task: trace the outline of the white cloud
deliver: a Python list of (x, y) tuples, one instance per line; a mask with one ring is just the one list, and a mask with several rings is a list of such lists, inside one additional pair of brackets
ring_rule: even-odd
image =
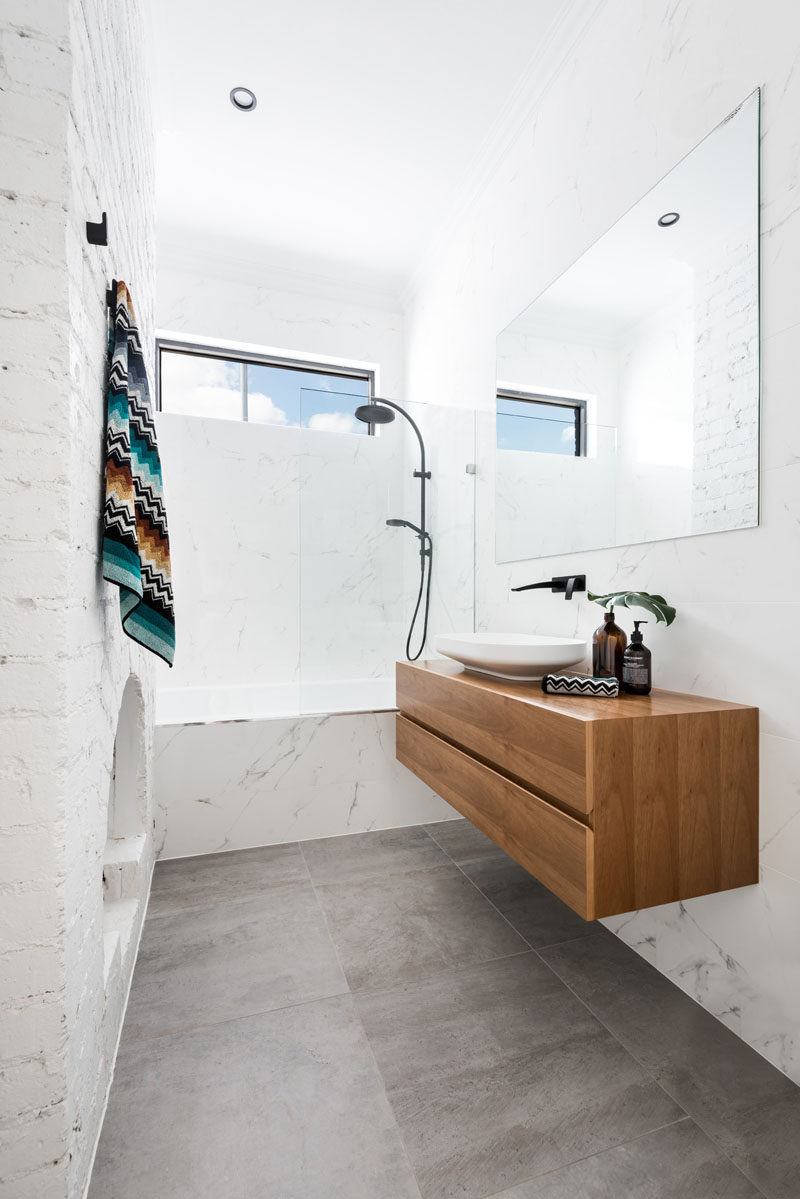
[(274, 404), (273, 400), (268, 396), (262, 393), (252, 393), (248, 392), (248, 419), (253, 422), (282, 425), (286, 425), (288, 420), (286, 412)]
[[(166, 352), (162, 356), (161, 381), (162, 408), (168, 412), (194, 416), (234, 420), (242, 420), (241, 366), (237, 363), (195, 354), (182, 354)], [(275, 405), (271, 398), (261, 393), (255, 393), (249, 396), (250, 417), (255, 421), (273, 424), (287, 424), (287, 414)]]

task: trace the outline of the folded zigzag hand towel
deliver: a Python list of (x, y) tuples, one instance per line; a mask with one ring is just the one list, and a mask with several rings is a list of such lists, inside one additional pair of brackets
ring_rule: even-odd
[(124, 632), (172, 665), (174, 657), (175, 633), (170, 555), (161, 470), (145, 366), (130, 293), (125, 283), (117, 282), (117, 293), (109, 344), (109, 371), (106, 450), (106, 493), (103, 536), (103, 577), (119, 586), (121, 618)]

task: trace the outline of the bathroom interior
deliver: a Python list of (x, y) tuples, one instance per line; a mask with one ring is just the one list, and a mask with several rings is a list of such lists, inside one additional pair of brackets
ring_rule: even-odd
[(0, 17), (2, 319), (0, 599), (1, 1199), (681, 1199), (800, 1199), (800, 426), (795, 360), (800, 326), (800, 9), (781, 0), (511, 0), (388, 4), (185, 0), (5, 0)]

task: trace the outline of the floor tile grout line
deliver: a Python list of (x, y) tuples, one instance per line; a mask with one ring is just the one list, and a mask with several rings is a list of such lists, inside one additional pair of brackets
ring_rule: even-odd
[(639, 1141), (664, 1130), (689, 1121), (702, 1132), (690, 1116), (685, 1115), (675, 1120), (646, 1131), (627, 1140), (621, 1141), (593, 1153), (583, 1155), (553, 1168), (529, 1176), (498, 1191), (494, 1191), (475, 1199), (501, 1199), (504, 1195), (520, 1186), (545, 1178), (585, 1161), (590, 1161), (595, 1158), (612, 1152), (616, 1149), (634, 1144)]
[(447, 966), (418, 978), (406, 981), (400, 980), (377, 987), (368, 987), (358, 988), (350, 992), (354, 998), (367, 997), (374, 997), (387, 994), (393, 991), (404, 989), (416, 989), (436, 980), (448, 977), (453, 977), (470, 970), (479, 969), (487, 965), (531, 955), (534, 951), (527, 947), (515, 953), (496, 956), (455, 966)]
[[(661, 1084), (636, 1056), (623, 1043), (616, 1035), (600, 1018), (582, 998), (569, 985), (546, 960), (526, 938), (522, 937), (523, 941), (530, 946), (531, 952), (535, 954), (539, 961), (543, 963), (551, 973), (578, 1001), (598, 1024), (605, 1029), (620, 1046), (625, 1053), (632, 1058), (663, 1093), (681, 1110), (685, 1112), (683, 1106), (676, 1101), (666, 1090)], [(461, 868), (460, 864), (451, 859), (461, 872), (472, 884), (501, 917), (508, 923), (510, 927), (514, 928), (512, 924), (488, 897), (483, 894), (474, 882)], [(515, 928), (517, 935), (522, 936)], [(542, 946), (539, 948), (544, 949), (549, 947)], [(574, 940), (581, 940), (585, 938), (577, 938)], [(684, 1114), (688, 1117), (688, 1112)]]
[(413, 1166), (397, 1115), (388, 1093), (386, 1080), (378, 1062), (368, 1033), (365, 1027), (352, 989), (349, 982), (331, 927), (317, 891), (303, 848), (303, 842), (298, 843), (315, 898), (323, 919), (352, 1002), (352, 1010), (362, 1034), (386, 1100), (387, 1106), (392, 1118), (409, 1171), (419, 1193), (420, 1199), (423, 1199), (421, 1185)]
[(340, 998), (351, 997), (352, 993), (348, 989), (323, 995), (313, 996), (297, 1001), (266, 1008), (200, 1023), (188, 1023), (175, 1028), (136, 1036), (120, 1045), (120, 1049), (127, 1049), (145, 1042), (159, 1040), (188, 1033), (195, 1032), (262, 1016), (267, 1016), (299, 1007)]
[(385, 1097), (409, 1170), (419, 1193), (421, 1199), (423, 1199), (421, 1183), (412, 1162), (398, 1117), (387, 1088), (387, 1083), (379, 1064), (370, 1038), (361, 1016), (357, 1003), (353, 994), (353, 1008), (355, 1017), (361, 1030)]
[[(626, 1046), (616, 1034), (591, 1007), (558, 973), (534, 946), (521, 934), (488, 897), (484, 895), (485, 899), (525, 942), (530, 945), (531, 950), (547, 967), (553, 974), (573, 995), (584, 1007), (589, 1013), (612, 1037), (631, 1058), (640, 1066), (656, 1085), (675, 1105), (685, 1112), (683, 1107), (636, 1054)], [(764, 1196), (763, 1190), (755, 1182), (737, 1163), (717, 1140), (698, 1120), (693, 1120), (699, 1128), (735, 1168)], [(444, 853), (458, 868), (465, 877), (480, 891), (477, 885), (473, 882), (455, 859), (443, 849)], [(544, 950), (557, 947), (558, 944), (567, 944), (586, 939), (585, 936), (547, 946), (542, 945), (538, 949)], [(436, 840), (426, 827), (422, 826), (434, 842)], [(687, 1112), (687, 1118), (694, 1119)], [(596, 934), (588, 933), (588, 937)]]
[[(418, 873), (439, 869), (448, 864), (457, 865), (441, 846), (431, 837), (435, 846), (442, 854), (444, 861), (429, 865), (416, 865), (409, 869), (384, 871), (379, 873), (349, 882), (346, 885), (358, 886), (363, 883), (369, 883), (380, 882), (389, 875), (399, 877), (407, 874)], [(315, 887), (337, 886), (341, 884), (341, 879), (326, 881), (315, 880), (302, 849), (303, 844), (313, 843), (316, 839), (310, 839), (305, 842), (299, 842), (310, 880)], [(418, 828), (425, 832), (424, 826), (418, 825), (399, 826), (400, 831), (408, 831)], [(352, 836), (362, 836), (367, 834), (352, 833), (343, 835), (342, 839)], [(369, 830), (377, 832), (395, 831), (391, 830)]]
[[(706, 1128), (699, 1118), (692, 1116), (670, 1092), (633, 1050), (626, 1046), (621, 1039), (577, 992), (567, 983), (541, 954), (534, 950), (537, 956), (552, 972), (598, 1022), (640, 1067), (675, 1105), (685, 1112), (723, 1155), (756, 1189), (766, 1199), (770, 1199), (763, 1190), (755, 1181), (731, 1156), (713, 1133)], [(632, 953), (635, 951), (626, 946)]]
[(466, 872), (462, 867), (461, 863), (452, 858), (450, 859), (460, 872), (490, 906), (528, 947), (532, 952), (536, 952), (536, 948), (532, 945), (530, 940), (528, 939), (481, 889), (478, 885)]
[(592, 937), (601, 936), (598, 932), (593, 930), (575, 937), (571, 937), (557, 942), (550, 942), (537, 946), (533, 946), (534, 951), (555, 949), (567, 945), (573, 944), (578, 941), (582, 941)]

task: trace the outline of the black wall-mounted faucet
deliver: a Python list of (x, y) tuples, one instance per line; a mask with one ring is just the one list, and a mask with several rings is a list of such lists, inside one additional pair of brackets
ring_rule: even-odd
[(570, 576), (558, 576), (546, 581), (510, 588), (514, 592), (519, 592), (537, 589), (550, 589), (553, 593), (564, 594), (566, 600), (570, 600), (576, 591), (586, 592), (586, 575), (572, 575)]

